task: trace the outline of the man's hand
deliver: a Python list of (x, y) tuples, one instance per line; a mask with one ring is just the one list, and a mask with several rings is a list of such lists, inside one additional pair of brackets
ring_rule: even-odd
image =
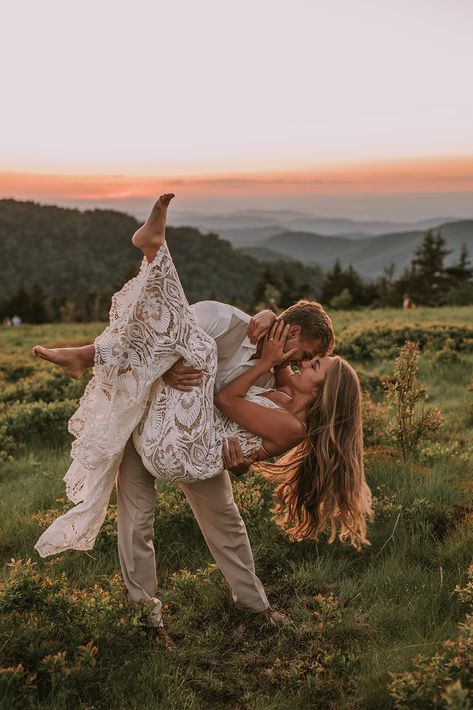
[(237, 476), (241, 476), (245, 474), (253, 463), (258, 460), (258, 451), (256, 448), (249, 457), (245, 457), (238, 441), (236, 438), (230, 437), (223, 443), (222, 452), (222, 459), (226, 470), (230, 471)]
[(267, 309), (258, 313), (252, 317), (248, 325), (247, 334), (252, 344), (256, 344), (259, 340), (267, 334), (276, 319), (276, 316), (273, 311)]
[(163, 380), (165, 384), (177, 390), (184, 392), (190, 391), (195, 387), (200, 385), (202, 381), (202, 371), (183, 365), (183, 359), (181, 358), (166, 372), (162, 376)]

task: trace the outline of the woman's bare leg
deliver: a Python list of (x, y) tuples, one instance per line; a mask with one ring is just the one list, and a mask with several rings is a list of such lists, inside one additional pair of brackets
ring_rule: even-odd
[(67, 375), (74, 379), (79, 379), (87, 368), (93, 367), (95, 358), (95, 346), (92, 344), (80, 347), (60, 348), (46, 348), (37, 344), (33, 349), (32, 353), (34, 357), (39, 357), (61, 367)]
[(170, 201), (175, 195), (172, 193), (167, 193), (160, 196), (154, 205), (148, 218), (144, 225), (137, 230), (132, 238), (132, 243), (142, 251), (150, 263), (153, 261), (158, 250), (165, 240), (165, 232), (167, 211)]
[[(167, 211), (170, 201), (175, 195), (171, 193), (167, 193), (160, 196), (154, 205), (148, 218), (144, 225), (135, 232), (132, 238), (132, 243), (140, 249), (150, 263), (153, 261), (160, 246), (164, 243)], [(79, 379), (85, 370), (93, 366), (95, 359), (95, 346), (92, 344), (81, 347), (61, 348), (49, 349), (39, 345), (35, 346), (32, 351), (33, 357), (40, 357), (62, 368), (67, 375), (74, 379)]]

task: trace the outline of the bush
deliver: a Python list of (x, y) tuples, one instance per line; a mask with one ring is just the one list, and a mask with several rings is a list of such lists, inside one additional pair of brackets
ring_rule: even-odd
[[(473, 614), (467, 614), (466, 619), (459, 625), (460, 635), (455, 639), (444, 642), (442, 651), (432, 656), (418, 655), (414, 660), (414, 667), (412, 671), (398, 674), (391, 674), (392, 680), (389, 689), (396, 708), (416, 708), (416, 710), (424, 710), (451, 708), (458, 710), (468, 710), (471, 706), (469, 700), (473, 691)], [(455, 591), (465, 603), (473, 607), (473, 565), (469, 568), (467, 585), (463, 588), (456, 587)]]
[(30, 362), (19, 359), (17, 355), (6, 355), (2, 354), (0, 361), (0, 376), (6, 383), (17, 382), (23, 378), (31, 376), (34, 372), (34, 365)]
[(330, 301), (329, 306), (336, 310), (347, 310), (351, 308), (353, 304), (353, 297), (349, 289), (345, 288), (337, 295), (333, 297)]
[(362, 404), (363, 436), (365, 447), (375, 446), (384, 443), (387, 418), (387, 411), (385, 406), (374, 402), (367, 391), (362, 391)]
[(11, 460), (12, 456), (16, 449), (16, 445), (13, 437), (9, 435), (7, 427), (4, 422), (0, 422), (0, 462), (6, 462)]
[(77, 408), (77, 400), (66, 400), (59, 402), (48, 402), (19, 403), (6, 406), (0, 414), (0, 426), (8, 440), (14, 440), (17, 444), (30, 444), (38, 439), (42, 444), (51, 446), (64, 445), (70, 441), (70, 436), (67, 429), (67, 423), (70, 418)]
[(128, 605), (118, 576), (113, 577), (106, 586), (95, 585), (92, 589), (70, 589), (64, 573), (53, 578), (37, 569), (32, 561), (12, 560), (8, 577), (0, 593), (0, 646), (2, 650), (2, 666), (0, 670), (0, 696), (5, 704), (1, 707), (37, 706), (41, 701), (54, 698), (57, 705), (63, 707), (82, 706), (80, 700), (96, 706), (110, 706), (106, 697), (109, 690), (101, 680), (101, 669), (108, 673), (109, 660), (107, 656), (113, 654), (129, 658), (148, 645), (142, 623), (147, 623), (149, 607)]
[(460, 326), (451, 326), (439, 324), (420, 326), (389, 324), (376, 326), (375, 328), (368, 328), (362, 324), (346, 330), (337, 345), (337, 353), (350, 360), (367, 361), (379, 358), (384, 359), (395, 357), (399, 349), (407, 341), (417, 342), (420, 350), (429, 349), (439, 351), (446, 347), (457, 352), (473, 352), (473, 327), (468, 325)]
[(460, 306), (464, 306), (473, 304), (473, 283), (467, 282), (452, 288), (446, 293), (445, 302), (447, 305)]
[(417, 451), (421, 440), (430, 436), (438, 430), (444, 421), (440, 411), (437, 407), (426, 410), (421, 402), (427, 399), (426, 389), (417, 380), (417, 375), (419, 364), (419, 347), (417, 343), (407, 342), (401, 349), (400, 353), (395, 363), (394, 376), (394, 382), (387, 382), (386, 387), (388, 404), (394, 412), (396, 420), (389, 428), (389, 433), (400, 448), (404, 462), (410, 461)]
[(35, 371), (33, 375), (9, 384), (5, 385), (0, 393), (0, 401), (5, 403), (20, 402), (34, 402), (39, 401), (48, 402), (52, 402), (66, 399), (77, 400), (82, 396), (85, 385), (84, 380), (72, 380), (65, 373), (58, 369), (54, 369), (48, 370), (43, 369)]

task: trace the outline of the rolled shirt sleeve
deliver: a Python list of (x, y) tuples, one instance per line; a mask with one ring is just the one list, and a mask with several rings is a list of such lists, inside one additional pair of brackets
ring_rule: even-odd
[(201, 301), (192, 305), (191, 308), (201, 328), (209, 335), (217, 341), (221, 337), (227, 333), (232, 323), (235, 323), (235, 319), (239, 320), (247, 326), (250, 320), (250, 316), (239, 309), (231, 305), (214, 301)]

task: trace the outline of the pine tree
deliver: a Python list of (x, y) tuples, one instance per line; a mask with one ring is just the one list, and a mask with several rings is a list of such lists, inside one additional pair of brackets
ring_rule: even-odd
[(322, 284), (321, 303), (330, 303), (331, 300), (342, 292), (345, 286), (344, 281), (344, 270), (343, 270), (339, 259), (337, 258), (331, 270), (326, 273)]
[(450, 282), (450, 288), (446, 297), (446, 303), (449, 305), (471, 305), (473, 302), (473, 268), (470, 261), (468, 251), (465, 244), (463, 244), (458, 261), (452, 266), (447, 269)]
[(450, 280), (452, 287), (456, 287), (464, 283), (471, 281), (473, 277), (473, 267), (470, 260), (468, 250), (465, 244), (462, 244), (462, 246), (459, 258), (457, 262), (446, 270)]
[(421, 244), (417, 249), (410, 268), (405, 276), (408, 292), (416, 304), (433, 306), (443, 304), (449, 285), (449, 277), (444, 265), (444, 259), (450, 252), (446, 247), (446, 243), (444, 239), (439, 233), (435, 234), (431, 229), (425, 235)]
[[(354, 307), (364, 306), (370, 304), (376, 296), (376, 289), (375, 284), (364, 281), (360, 275), (351, 264), (346, 270), (342, 268), (338, 258), (334, 264), (333, 268), (325, 274), (322, 289), (321, 302), (327, 304), (338, 298), (343, 292), (343, 297), (341, 303), (348, 304), (348, 298)], [(337, 304), (339, 300), (335, 300)]]

